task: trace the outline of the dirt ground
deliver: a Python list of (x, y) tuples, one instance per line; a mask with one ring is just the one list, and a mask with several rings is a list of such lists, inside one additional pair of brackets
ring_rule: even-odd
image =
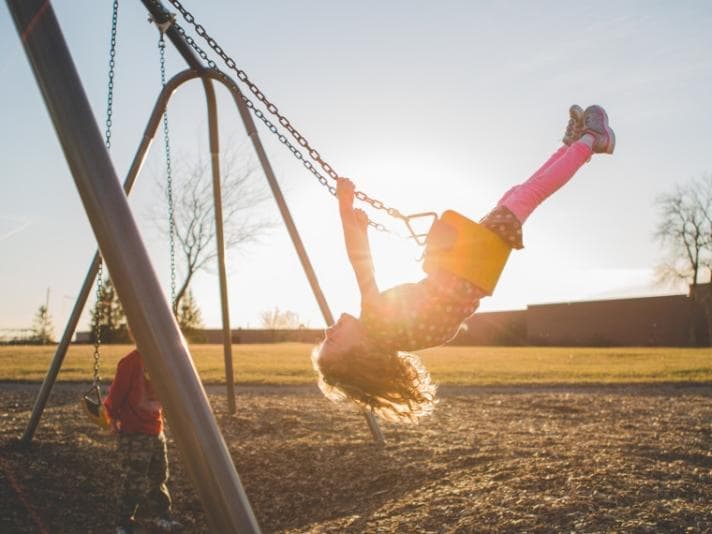
[[(238, 387), (238, 416), (227, 415), (223, 389), (210, 388), (209, 396), (262, 530), (271, 532), (712, 532), (712, 384), (579, 387), (443, 388), (436, 414), (414, 427), (382, 425), (388, 442), (383, 450), (374, 446), (363, 416), (350, 410), (337, 408), (321, 397), (315, 387)], [(54, 391), (30, 451), (18, 450), (12, 442), (26, 426), (38, 385), (0, 384), (0, 532), (111, 532), (119, 471), (115, 461), (114, 440), (86, 423), (77, 403), (84, 387), (61, 384)], [(188, 479), (169, 429), (170, 483), (176, 515), (188, 532), (209, 532), (204, 513)]]

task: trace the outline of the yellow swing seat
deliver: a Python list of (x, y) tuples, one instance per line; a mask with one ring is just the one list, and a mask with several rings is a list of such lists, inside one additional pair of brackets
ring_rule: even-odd
[(110, 429), (110, 420), (103, 405), (100, 389), (98, 385), (93, 385), (83, 396), (80, 403), (88, 419), (94, 424), (105, 430)]
[(496, 233), (452, 210), (444, 211), (440, 218), (434, 222), (427, 237), (423, 267), (424, 271), (429, 274), (442, 269), (469, 281), (488, 295), (492, 294), (510, 253), (511, 249)]

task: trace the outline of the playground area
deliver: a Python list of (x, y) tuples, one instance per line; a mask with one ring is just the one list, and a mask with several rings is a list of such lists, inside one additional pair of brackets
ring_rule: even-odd
[[(660, 106), (660, 102), (696, 103), (709, 85), (691, 74), (705, 69), (690, 23), (706, 20), (703, 9), (683, 12), (679, 19), (660, 7), (655, 17), (603, 12), (592, 24), (590, 8), (539, 21), (539, 9), (474, 7), (432, 12), (416, 8), (413, 22), (381, 5), (377, 25), (370, 5), (310, 15), (280, 6), (279, 22), (299, 21), (293, 34), (274, 26), (274, 11), (260, 25), (254, 5), (249, 18), (207, 5), (194, 14), (180, 0), (143, 0), (119, 18), (118, 0), (108, 3), (100, 42), (110, 45), (98, 68), (98, 11), (59, 2), (58, 17), (49, 0), (6, 0), (29, 69), (26, 73), (7, 63), (22, 90), (8, 95), (8, 124), (30, 128), (6, 137), (4, 158), (16, 210), (3, 217), (0, 240), (10, 244), (3, 330), (16, 346), (0, 347), (0, 533), (114, 532), (122, 474), (165, 473), (163, 441), (158, 453), (133, 444), (136, 437), (156, 442), (165, 415), (174, 517), (186, 532), (344, 533), (601, 532), (712, 532), (712, 358), (702, 312), (651, 318), (634, 312), (601, 314), (608, 324), (627, 331), (630, 317), (645, 334), (640, 342), (614, 342), (598, 333), (587, 313), (577, 333), (570, 303), (623, 291), (637, 294), (669, 247), (676, 268), (678, 241), (640, 248), (651, 233), (646, 203), (673, 185), (667, 174), (696, 173), (707, 132), (693, 129), (700, 115), (693, 105)], [(596, 163), (596, 171), (528, 237), (527, 264), (512, 261), (510, 307), (565, 299), (554, 321), (567, 341), (557, 341), (545, 327), (532, 342), (528, 323), (486, 325), (499, 346), (445, 346), (460, 325), (496, 287), (512, 250), (523, 248), (522, 225), (542, 202), (565, 185), (593, 157), (613, 155), (616, 137), (601, 101), (621, 119), (621, 164)], [(261, 302), (282, 306), (296, 326), (326, 325), (325, 343), (313, 354), (320, 380), (382, 412), (361, 412), (352, 404), (333, 405), (320, 393), (309, 355), (322, 330), (291, 343), (245, 343), (234, 327), (251, 324)], [(269, 188), (251, 198), (231, 171), (229, 146), (242, 139), (253, 155), (235, 160)], [(396, 292), (379, 293), (375, 264), (395, 267), (384, 279), (411, 280), (401, 262), (422, 261), (427, 283), (396, 285)], [(434, 389), (418, 362), (396, 350), (418, 353), (439, 389), (436, 411), (413, 425), (387, 422), (388, 416), (430, 414)], [(303, 274), (321, 317), (302, 321), (288, 306), (310, 311), (293, 290)], [(333, 315), (329, 301), (346, 310), (354, 273), (363, 305), (360, 315)], [(525, 182), (520, 175), (545, 142), (561, 145)], [(260, 200), (271, 197), (286, 235), (272, 235)], [(204, 325), (221, 333), (222, 345), (187, 345)], [(178, 99), (171, 103), (174, 93), (190, 84), (205, 98), (205, 108)], [(36, 298), (38, 283), (45, 297), (29, 330), (21, 306)], [(688, 281), (689, 299), (707, 302), (696, 263)], [(168, 507), (139, 510), (137, 532), (157, 532), (149, 520)], [(51, 293), (67, 322), (57, 338), (49, 311)], [(99, 426), (120, 425), (127, 463), (120, 466), (115, 437)], [(153, 236), (140, 209), (161, 207)], [(155, 188), (137, 181), (144, 167), (161, 177)], [(377, 264), (372, 259), (368, 233), (383, 237)], [(256, 247), (234, 264), (227, 255), (248, 242)], [(73, 336), (89, 311), (92, 331), (81, 340)], [(177, 153), (193, 144), (209, 161), (189, 152), (184, 170)], [(201, 270), (216, 282), (210, 291), (192, 276)], [(50, 117), (36, 115), (35, 83)], [(709, 258), (708, 240), (692, 239), (705, 247), (686, 257)], [(650, 136), (662, 127), (677, 127), (680, 136)], [(297, 57), (269, 65), (280, 48)], [(80, 287), (64, 280), (78, 271), (87, 273)], [(559, 113), (556, 134), (544, 115)], [(68, 196), (70, 173), (81, 201)], [(162, 136), (163, 158), (149, 154)], [(318, 49), (296, 48), (301, 41), (315, 41)], [(85, 271), (82, 253), (96, 249)], [(685, 343), (668, 342), (665, 332), (681, 336)], [(506, 190), (491, 212), (484, 205)], [(126, 524), (134, 508), (124, 496)], [(291, 182), (295, 167), (308, 180)], [(678, 32), (659, 38), (660, 25)], [(38, 157), (26, 158), (27, 138)], [(244, 209), (246, 226), (231, 216)], [(687, 90), (669, 92), (669, 79)], [(402, 244), (423, 248), (411, 255)]]
[[(375, 446), (361, 415), (346, 408), (336, 409), (312, 386), (242, 386), (237, 388), (237, 416), (228, 415), (223, 387), (208, 386), (210, 400), (263, 532), (667, 532), (709, 532), (712, 528), (712, 386), (704, 383), (680, 383), (559, 386), (443, 387), (436, 413), (417, 426), (382, 425), (387, 444), (382, 450)], [(82, 416), (77, 400), (84, 385), (59, 383), (28, 453), (14, 449), (11, 443), (25, 427), (37, 388), (35, 384), (4, 383), (0, 397), (0, 532), (107, 532), (112, 526), (118, 472), (113, 437), (101, 433)], [(190, 532), (209, 532), (206, 518), (171, 437), (168, 413), (169, 454), (172, 468), (170, 484), (176, 516)]]

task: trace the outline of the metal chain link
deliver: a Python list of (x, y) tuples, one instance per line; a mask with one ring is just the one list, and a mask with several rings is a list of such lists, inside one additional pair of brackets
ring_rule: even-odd
[[(280, 125), (286, 129), (296, 141), (298, 145), (305, 149), (309, 157), (320, 165), (323, 171), (333, 180), (338, 180), (339, 174), (321, 156), (319, 152), (311, 146), (308, 141), (264, 94), (255, 83), (251, 81), (245, 71), (239, 68), (236, 63), (208, 33), (202, 25), (197, 23), (193, 15), (185, 9), (179, 0), (168, 0), (181, 14), (185, 21), (193, 26), (196, 33), (204, 39), (215, 53), (222, 59), (226, 66), (235, 72), (239, 80), (246, 84), (255, 97), (264, 105), (267, 111), (276, 117)], [(277, 127), (259, 110), (249, 98), (240, 93), (247, 106), (292, 153), (318, 180), (334, 196), (336, 192), (335, 187), (329, 184), (327, 178), (322, 175), (297, 147), (290, 143), (286, 137), (278, 131)], [(403, 220), (407, 223), (408, 217), (402, 214), (398, 209), (386, 206), (382, 201), (373, 198), (361, 191), (356, 191), (354, 195), (357, 199), (370, 205), (375, 209), (385, 211), (389, 216)], [(211, 68), (223, 75), (216, 64), (185, 30), (178, 23), (173, 24), (186, 41), (207, 64)], [(369, 219), (369, 225), (380, 231), (388, 231), (384, 225), (373, 221)]]
[[(175, 220), (171, 158), (170, 147), (170, 140), (169, 125), (167, 107), (164, 111), (163, 118), (164, 148), (166, 163), (166, 173), (169, 227), (170, 272), (171, 305), (175, 314), (177, 312), (176, 305), (176, 273), (175, 250)], [(162, 87), (166, 86), (165, 55), (165, 47), (164, 32), (160, 30), (160, 35), (158, 43), (160, 58), (160, 70)]]
[[(113, 100), (117, 33), (118, 13), (118, 0), (114, 0), (112, 8), (112, 17), (110, 41), (109, 64), (105, 129), (105, 145), (108, 151), (111, 149), (111, 136), (113, 121)], [(96, 282), (96, 305), (95, 312), (93, 364), (93, 385), (98, 386), (101, 380), (100, 373), (100, 361), (101, 329), (104, 316), (103, 267), (103, 260), (100, 254)]]
[(118, 0), (114, 0), (113, 4), (109, 59), (108, 87), (107, 96), (107, 102), (105, 127), (105, 144), (107, 149), (111, 149), (111, 138), (113, 107), (113, 95), (115, 67), (116, 44), (118, 13)]
[(99, 256), (99, 262), (97, 275), (96, 294), (96, 301), (94, 323), (94, 338), (93, 365), (93, 386), (100, 384), (100, 357), (101, 335), (101, 328), (104, 315), (103, 312), (104, 306), (103, 279), (103, 265), (101, 256)]

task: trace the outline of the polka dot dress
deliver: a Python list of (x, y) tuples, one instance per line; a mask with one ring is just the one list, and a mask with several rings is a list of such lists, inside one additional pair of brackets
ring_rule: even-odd
[(449, 273), (442, 271), (432, 275), (418, 283), (399, 285), (380, 294), (363, 305), (360, 319), (368, 334), (369, 340), (376, 346), (388, 351), (395, 350), (414, 351), (443, 344), (455, 336), (463, 320), (474, 313), (485, 293), (469, 282)]
[(506, 243), (513, 249), (522, 249), (523, 245), (522, 228), (521, 224), (514, 214), (505, 206), (498, 206), (482, 219), (480, 223), (497, 234)]

